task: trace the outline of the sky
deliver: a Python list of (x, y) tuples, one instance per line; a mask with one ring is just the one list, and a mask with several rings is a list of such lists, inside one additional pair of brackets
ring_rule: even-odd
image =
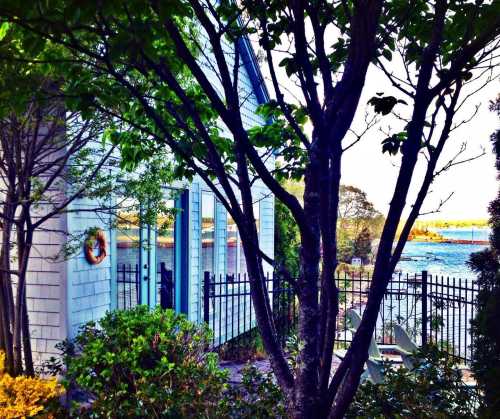
[[(444, 149), (438, 165), (440, 167), (452, 158), (460, 148), (463, 142), (467, 142), (467, 148), (461, 157), (465, 158), (480, 155), (485, 150), (485, 155), (475, 160), (453, 167), (448, 171), (437, 177), (424, 204), (422, 212), (429, 212), (437, 209), (441, 201), (453, 193), (451, 197), (442, 207), (440, 212), (427, 215), (421, 218), (436, 219), (472, 219), (488, 217), (487, 208), (498, 192), (498, 185), (494, 164), (495, 160), (490, 141), (490, 135), (498, 126), (498, 117), (488, 109), (489, 101), (495, 98), (500, 92), (500, 82), (496, 80), (470, 100), (467, 106), (457, 114), (456, 120), (461, 121), (472, 113), (476, 104), (480, 106), (475, 118), (452, 133)], [(399, 157), (394, 158), (382, 153), (380, 141), (385, 137), (375, 126), (359, 144), (346, 152), (343, 162), (343, 183), (355, 185), (367, 192), (369, 198), (379, 211), (386, 212), (391, 198), (397, 174)], [(378, 91), (382, 90), (398, 97), (402, 97), (397, 90), (387, 85), (384, 74), (375, 67), (371, 67), (367, 76), (364, 93), (360, 102), (362, 106)], [(352, 129), (361, 131), (365, 112), (359, 108)], [(422, 164), (414, 175), (413, 180), (418, 181), (423, 178)], [(385, 127), (395, 121), (383, 119), (381, 124)]]
[[(470, 99), (456, 115), (455, 121), (460, 121), (469, 117), (477, 104), (479, 108), (474, 119), (453, 132), (444, 149), (438, 164), (439, 168), (455, 155), (463, 143), (467, 143), (465, 152), (461, 154), (460, 159), (476, 156), (484, 152), (484, 156), (470, 162), (455, 166), (435, 179), (421, 212), (431, 212), (419, 219), (442, 219), (455, 220), (488, 218), (487, 208), (498, 192), (498, 184), (494, 164), (495, 160), (490, 142), (490, 136), (499, 126), (498, 117), (488, 109), (489, 101), (495, 98), (500, 92), (500, 82), (497, 78)], [(356, 186), (365, 191), (371, 201), (380, 212), (386, 213), (391, 199), (397, 175), (400, 156), (394, 157), (382, 153), (381, 142), (386, 136), (378, 129), (382, 128), (387, 132), (388, 127), (397, 128), (399, 122), (393, 117), (389, 116), (384, 118), (364, 136), (362, 140), (344, 154), (342, 166), (342, 183)], [(351, 128), (357, 132), (362, 132), (365, 125), (365, 111), (373, 112), (372, 107), (367, 105), (368, 100), (378, 92), (404, 99), (402, 93), (392, 86), (381, 70), (372, 65), (368, 72), (364, 89), (356, 115)], [(301, 94), (300, 90), (287, 76), (282, 68), (277, 67), (277, 75), (287, 100), (294, 102)], [(423, 163), (416, 168), (413, 180), (414, 186), (423, 179)], [(261, 67), (267, 86), (271, 86), (266, 62), (262, 62)], [(411, 107), (400, 104), (397, 110), (403, 114), (411, 111)], [(416, 194), (415, 187), (411, 192), (406, 206), (409, 207)], [(285, 56), (276, 52), (273, 60), (277, 63)], [(441, 200), (447, 201), (440, 207)], [(439, 206), (441, 211), (435, 213)]]

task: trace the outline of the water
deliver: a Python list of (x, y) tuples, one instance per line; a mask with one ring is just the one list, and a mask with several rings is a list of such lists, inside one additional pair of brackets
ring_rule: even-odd
[[(440, 275), (461, 278), (472, 279), (475, 275), (468, 267), (466, 263), (469, 260), (470, 254), (484, 249), (486, 245), (459, 244), (455, 244), (424, 242), (417, 242), (411, 241), (406, 244), (402, 257), (410, 257), (416, 259), (409, 261), (403, 260), (398, 263), (397, 269), (404, 273), (417, 273), (425, 270), (434, 275)], [(487, 240), (491, 231), (487, 228), (449, 228), (434, 230), (446, 238), (455, 239), (472, 240)]]
[[(419, 273), (426, 269), (429, 273), (429, 315), (441, 316), (441, 325), (435, 330), (428, 330), (433, 340), (447, 346), (449, 351), (459, 355), (465, 359), (470, 358), (472, 337), (470, 333), (470, 319), (475, 316), (475, 307), (470, 303), (475, 299), (472, 289), (476, 276), (467, 265), (471, 253), (483, 250), (487, 245), (422, 242), (407, 242), (402, 257), (409, 257), (414, 260), (403, 260), (398, 263), (397, 270), (405, 274)], [(381, 316), (392, 319), (394, 315), (400, 314), (405, 320), (400, 322), (410, 332), (412, 320), (417, 321), (421, 316), (421, 301), (407, 295), (408, 301), (394, 305), (390, 297), (385, 297)], [(488, 240), (490, 232), (488, 228), (449, 228), (434, 230), (446, 238), (466, 240)], [(420, 344), (417, 332), (414, 339)], [(433, 329), (429, 323), (429, 329)]]

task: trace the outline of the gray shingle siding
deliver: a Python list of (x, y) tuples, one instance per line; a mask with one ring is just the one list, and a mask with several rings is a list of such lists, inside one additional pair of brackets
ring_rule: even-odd
[[(83, 251), (63, 262), (55, 263), (49, 262), (48, 257), (58, 252), (66, 239), (65, 235), (51, 232), (37, 233), (35, 250), (30, 263), (28, 281), (28, 302), (34, 351), (38, 362), (56, 353), (55, 344), (66, 337), (74, 337), (81, 325), (91, 320), (99, 320), (107, 311), (116, 308), (116, 232), (109, 229), (110, 219), (89, 211), (67, 213), (50, 221), (50, 229), (66, 231), (71, 234), (82, 234), (90, 227), (100, 227), (105, 230), (109, 246), (109, 256), (99, 265), (90, 265), (84, 258)], [(186, 248), (188, 264), (183, 280), (187, 282), (187, 315), (190, 320), (200, 322), (203, 318), (203, 277), (201, 255), (201, 193), (206, 187), (200, 178), (195, 178), (191, 184), (184, 186), (189, 192), (187, 239)], [(255, 183), (254, 190), (255, 198), (260, 201), (260, 242), (262, 250), (270, 256), (274, 257), (274, 198), (260, 181)], [(255, 83), (246, 68), (242, 66), (239, 70), (240, 90), (244, 128), (265, 124), (264, 120), (255, 113), (260, 100), (253, 90)], [(225, 278), (227, 270), (227, 214), (221, 203), (215, 205), (215, 216), (216, 222), (214, 275)], [(241, 331), (244, 325), (248, 326), (250, 319), (243, 317), (243, 307), (238, 308), (235, 300), (229, 302), (229, 308), (235, 311), (234, 322), (227, 335), (218, 336), (218, 324), (215, 329), (217, 341), (224, 341), (237, 334), (238, 314)], [(71, 211), (93, 207), (93, 202), (83, 199), (72, 202)], [(209, 66), (205, 65), (207, 75), (217, 90), (221, 91), (219, 80)], [(211, 313), (225, 321), (226, 306), (211, 307)], [(250, 299), (240, 298), (240, 305), (249, 307)], [(155, 266), (153, 262), (154, 268), (148, 267), (150, 277), (156, 278)], [(230, 47), (226, 45), (229, 57), (233, 57)], [(237, 252), (238, 258), (243, 257), (238, 245)], [(271, 159), (266, 163), (271, 167), (275, 162)], [(265, 270), (271, 273), (271, 267), (265, 264)], [(229, 136), (227, 128), (221, 125), (222, 130)], [(256, 317), (252, 314), (252, 325)], [(154, 291), (150, 296), (155, 297)]]

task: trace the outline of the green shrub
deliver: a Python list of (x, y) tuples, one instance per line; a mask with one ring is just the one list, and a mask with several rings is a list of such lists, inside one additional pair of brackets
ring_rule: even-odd
[(83, 327), (73, 343), (64, 345), (65, 385), (70, 389), (76, 387), (88, 395), (92, 403), (87, 403), (88, 409), (82, 409), (82, 404), (76, 407), (79, 417), (143, 418), (148, 417), (174, 418), (181, 417), (214, 417), (226, 386), (227, 373), (219, 368), (216, 354), (205, 352), (211, 337), (207, 327), (196, 325), (170, 310), (157, 309), (151, 312), (147, 307), (141, 306), (129, 311), (116, 311), (108, 314), (96, 324), (91, 322)]
[(416, 356), (417, 360), (415, 369), (410, 371), (404, 368), (394, 369), (388, 365), (384, 365), (384, 381), (380, 384), (374, 384), (368, 381), (361, 385), (346, 417), (351, 418), (364, 418), (377, 419), (381, 418), (436, 419), (461, 419), (476, 417), (479, 404), (479, 396), (477, 390), (466, 386), (462, 381), (461, 372), (453, 366), (453, 362), (447, 358), (444, 353), (434, 347), (430, 347), (426, 350), (421, 350)]
[(268, 418), (279, 419), (287, 417), (283, 394), (273, 379), (272, 373), (263, 374), (256, 367), (248, 365), (243, 371), (243, 377), (241, 385), (233, 386), (224, 394), (224, 398), (221, 403), (218, 418), (245, 418), (252, 419), (257, 418), (261, 419)]

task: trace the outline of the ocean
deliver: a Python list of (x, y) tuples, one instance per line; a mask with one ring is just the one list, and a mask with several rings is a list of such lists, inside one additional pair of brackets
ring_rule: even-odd
[[(474, 279), (475, 275), (468, 267), (466, 263), (469, 258), (471, 253), (485, 249), (486, 245), (420, 242), (411, 241), (406, 244), (403, 253), (402, 258), (410, 258), (413, 260), (401, 260), (397, 266), (397, 270), (405, 274), (419, 273), (423, 270), (427, 270), (431, 275), (447, 276), (465, 279)], [(444, 229), (433, 229), (446, 238), (454, 239), (475, 240), (488, 240), (490, 232), (489, 228), (448, 228)]]
[[(471, 253), (483, 250), (487, 245), (447, 243), (417, 242), (411, 241), (406, 244), (402, 257), (396, 268), (405, 278), (406, 274), (419, 274), (425, 269), (429, 274), (428, 296), (429, 324), (428, 324), (430, 339), (446, 347), (448, 351), (460, 356), (464, 359), (470, 359), (472, 354), (470, 327), (470, 319), (475, 316), (474, 295), (472, 290), (476, 276), (467, 265)], [(421, 321), (422, 303), (420, 299), (415, 299), (411, 294), (402, 296), (400, 301), (396, 301), (397, 294), (391, 294), (385, 297), (377, 325), (379, 333), (384, 331), (384, 325), (388, 319), (392, 320), (396, 317), (398, 323), (402, 324), (408, 332), (415, 328), (414, 338), (420, 345), (421, 339), (419, 321)], [(489, 240), (490, 228), (447, 228), (434, 230), (445, 238), (465, 240)]]

